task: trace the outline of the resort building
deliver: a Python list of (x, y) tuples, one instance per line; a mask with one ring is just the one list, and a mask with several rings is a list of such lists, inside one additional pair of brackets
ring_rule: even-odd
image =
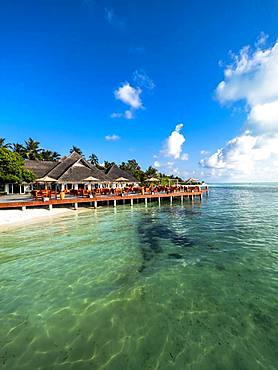
[[(128, 184), (138, 185), (138, 181), (134, 176), (127, 172), (122, 170), (114, 164), (107, 173), (93, 165), (78, 153), (74, 152), (68, 156), (64, 157), (60, 160), (55, 162), (35, 160), (25, 160), (25, 167), (33, 172), (37, 179), (48, 177), (54, 180), (52, 185), (58, 190), (62, 191), (66, 189), (70, 190), (72, 189), (77, 190), (85, 187), (90, 190), (94, 187), (124, 187)], [(30, 184), (6, 184), (3, 189), (6, 194), (22, 194), (29, 193), (37, 182)], [(87, 181), (90, 177), (93, 180)]]
[[(137, 179), (130, 173), (121, 169), (115, 164), (108, 170), (107, 175), (108, 177), (111, 182), (113, 187), (124, 187), (130, 184), (135, 184), (133, 185), (138, 186), (138, 179)], [(121, 181), (118, 180), (122, 179), (121, 180)]]

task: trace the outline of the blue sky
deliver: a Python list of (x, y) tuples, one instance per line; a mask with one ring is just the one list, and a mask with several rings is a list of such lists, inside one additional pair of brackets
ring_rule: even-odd
[[(225, 79), (224, 72), (231, 61), (231, 51), (238, 55), (246, 44), (258, 49), (258, 40), (264, 39), (261, 43), (266, 51), (275, 46), (278, 30), (278, 1), (202, 1), (98, 0), (2, 0), (0, 6), (0, 38), (1, 44), (0, 67), (0, 136), (12, 142), (21, 142), (30, 136), (40, 141), (42, 146), (66, 154), (72, 145), (80, 146), (86, 155), (96, 153), (101, 161), (105, 159), (118, 162), (135, 157), (144, 168), (155, 163), (159, 169), (185, 176), (193, 175), (221, 181), (237, 179), (239, 174), (231, 166), (226, 142), (243, 134), (247, 113), (253, 108), (247, 96), (228, 98), (216, 93), (217, 86)], [(212, 155), (222, 148), (226, 163)], [(184, 127), (174, 130), (181, 122)], [(250, 52), (248, 57), (251, 61), (254, 55)], [(234, 71), (239, 66), (234, 64)], [(234, 58), (234, 63), (240, 62)]]

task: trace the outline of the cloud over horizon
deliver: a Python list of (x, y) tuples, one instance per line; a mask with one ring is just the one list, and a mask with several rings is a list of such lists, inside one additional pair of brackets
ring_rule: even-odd
[(243, 47), (237, 55), (232, 55), (233, 63), (227, 66), (224, 72), (224, 79), (217, 85), (216, 96), (220, 103), (234, 103), (240, 101), (246, 104), (246, 119), (243, 123), (242, 133), (230, 140), (213, 154), (204, 158), (199, 163), (210, 171), (211, 176), (243, 181), (273, 181), (278, 179), (278, 56), (278, 40), (272, 47), (263, 48), (268, 36), (262, 34), (256, 44), (255, 50), (248, 46)]
[(160, 152), (160, 155), (154, 155), (155, 162), (154, 160), (153, 166), (158, 169), (167, 174), (173, 174), (177, 176), (182, 176), (188, 173), (185, 171), (181, 171), (178, 165), (179, 161), (188, 161), (189, 157), (188, 153), (183, 153), (183, 146), (186, 140), (184, 135), (181, 132), (183, 128), (183, 123), (180, 123), (175, 126), (175, 128), (166, 139)]

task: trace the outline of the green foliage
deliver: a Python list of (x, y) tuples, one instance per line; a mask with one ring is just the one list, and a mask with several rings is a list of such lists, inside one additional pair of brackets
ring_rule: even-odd
[(13, 151), (14, 152), (18, 153), (23, 159), (35, 160), (56, 161), (60, 159), (61, 155), (55, 151), (47, 150), (41, 148), (39, 142), (34, 140), (30, 137), (26, 142), (25, 140), (25, 145), (20, 144), (18, 143), (14, 143), (12, 147)]
[(0, 150), (0, 184), (13, 183), (21, 183), (25, 182), (29, 183), (35, 180), (34, 174), (30, 171), (24, 168), (24, 161), (18, 153), (10, 151), (9, 149), (1, 147)]
[[(56, 161), (60, 159), (61, 155), (57, 152), (41, 148), (39, 142), (31, 138), (25, 141), (24, 145), (17, 143), (12, 144), (6, 143), (4, 138), (0, 138), (0, 149), (8, 149), (12, 148), (13, 154), (17, 154), (17, 158), (35, 160)], [(126, 162), (122, 162), (119, 166), (121, 169), (133, 174), (138, 181), (145, 185), (150, 184), (146, 180), (152, 177), (158, 178), (160, 180), (160, 184), (164, 185), (175, 184), (177, 177), (172, 175), (168, 176), (162, 173), (159, 173), (156, 168), (149, 166), (147, 170), (144, 172), (138, 163), (135, 159), (131, 159)], [(105, 160), (103, 165), (99, 165), (99, 160), (96, 154), (92, 153), (89, 157), (90, 162), (99, 169), (107, 171), (116, 163)], [(81, 149), (76, 146), (72, 146), (70, 153), (76, 152), (81, 155), (84, 156)], [(16, 182), (21, 181), (20, 176), (14, 181)], [(1, 182), (5, 177), (2, 173)], [(9, 182), (14, 182), (10, 177)], [(178, 178), (179, 182), (181, 182), (182, 178)], [(11, 171), (9, 176), (11, 176)], [(22, 180), (27, 182), (27, 180)]]
[(143, 182), (144, 181), (146, 176), (145, 175), (144, 171), (143, 171), (138, 163), (135, 159), (131, 159), (133, 160), (129, 160), (126, 162), (122, 162), (120, 166), (119, 166), (121, 169), (130, 173), (141, 182)]
[(41, 160), (50, 161), (56, 161), (60, 159), (61, 155), (58, 153), (54, 151), (48, 150), (42, 150), (41, 155), (40, 153), (40, 158)]
[(0, 148), (5, 148), (9, 149), (11, 148), (11, 144), (9, 143), (5, 143), (6, 139), (5, 141), (5, 138), (0, 138)]
[(41, 159), (41, 155), (42, 149), (40, 148), (40, 144), (39, 142), (34, 140), (31, 138), (29, 138), (25, 143), (24, 149), (22, 157), (25, 159), (34, 160), (39, 160)]
[(92, 165), (96, 166), (100, 163), (99, 162), (98, 158), (96, 154), (92, 153), (89, 157), (89, 160)]
[(82, 150), (78, 147), (73, 145), (71, 149), (70, 148), (70, 153), (76, 152), (77, 153), (80, 155), (83, 155)]
[(104, 161), (104, 167), (107, 172), (115, 163), (115, 162)]

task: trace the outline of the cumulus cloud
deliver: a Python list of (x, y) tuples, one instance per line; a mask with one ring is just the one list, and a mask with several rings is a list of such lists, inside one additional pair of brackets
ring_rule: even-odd
[(181, 132), (183, 125), (181, 122), (180, 124), (176, 125), (175, 129), (166, 140), (166, 144), (165, 148), (164, 153), (167, 156), (172, 157), (175, 159), (179, 159), (181, 156), (182, 151), (182, 147), (185, 141), (185, 138)]
[(129, 107), (124, 113), (115, 112), (111, 114), (111, 118), (120, 118), (131, 119), (135, 118), (135, 114), (137, 110), (144, 109), (141, 97), (143, 90), (150, 90), (154, 89), (155, 85), (152, 79), (142, 70), (136, 70), (133, 75), (134, 87), (128, 82), (123, 83), (119, 88), (114, 91), (115, 98), (125, 104)]
[(106, 135), (105, 138), (106, 141), (116, 141), (120, 140), (120, 136), (116, 135), (117, 134), (113, 134), (111, 135)]
[(125, 83), (114, 92), (115, 98), (130, 106), (130, 107), (134, 109), (138, 109), (142, 107), (142, 102), (140, 97), (142, 90), (139, 88), (132, 87), (129, 83)]
[(120, 118), (133, 119), (136, 111), (139, 109), (143, 109), (143, 103), (142, 105), (141, 95), (142, 91), (141, 88), (132, 86), (127, 82), (123, 84), (120, 87), (114, 91), (114, 95), (117, 100), (119, 100), (130, 107), (123, 113), (113, 113), (111, 114), (111, 118)]
[(213, 176), (221, 176), (227, 179), (238, 179), (243, 181), (278, 180), (278, 170), (273, 164), (278, 162), (278, 41), (270, 48), (262, 48), (267, 39), (266, 35), (262, 34), (256, 44), (256, 49), (254, 50), (249, 46), (242, 48), (238, 55), (232, 55), (232, 63), (225, 68), (223, 81), (217, 86), (216, 93), (218, 100), (222, 103), (241, 101), (246, 104), (247, 112), (246, 120), (243, 124), (243, 132), (229, 141), (215, 153), (201, 160), (201, 165), (210, 169)]
[(182, 162), (182, 161), (186, 161), (190, 158), (188, 153), (183, 153), (183, 146), (186, 139), (182, 133), (183, 125), (184, 124), (180, 123), (175, 126), (175, 128), (166, 139), (163, 144), (162, 148), (158, 155), (157, 154), (153, 155), (154, 161), (153, 166), (157, 168), (162, 172), (169, 175), (173, 175), (185, 177), (187, 174), (187, 172), (179, 168)]

